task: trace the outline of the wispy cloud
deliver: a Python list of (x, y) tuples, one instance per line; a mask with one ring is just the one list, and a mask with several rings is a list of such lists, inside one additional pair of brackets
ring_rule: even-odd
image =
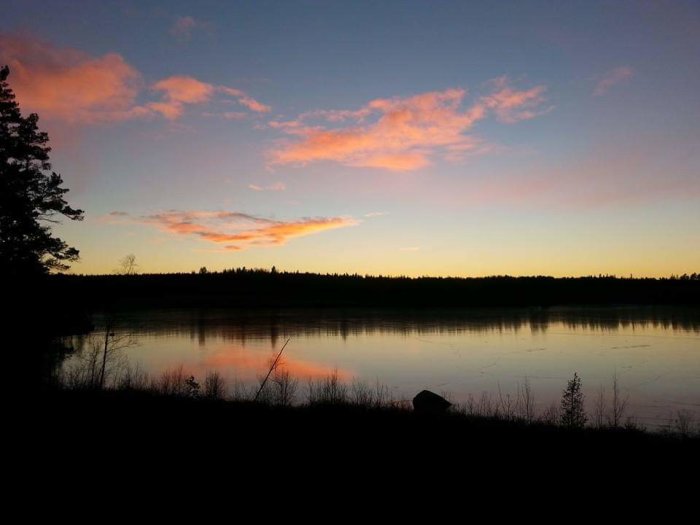
[(365, 214), (364, 217), (368, 218), (372, 218), (377, 217), (389, 215), (389, 212), (386, 212), (377, 211), (373, 212), (370, 212)]
[(277, 182), (270, 185), (265, 186), (261, 186), (254, 184), (248, 184), (248, 188), (254, 191), (262, 192), (265, 191), (273, 191), (277, 192), (286, 190), (285, 184), (281, 182)]
[(594, 96), (603, 96), (610, 88), (627, 80), (634, 76), (634, 70), (628, 66), (620, 66), (608, 72), (599, 79), (593, 93)]
[(97, 218), (97, 222), (102, 224), (115, 225), (127, 225), (133, 222), (131, 218), (130, 214), (122, 211), (112, 211), (112, 212), (98, 216)]
[(181, 42), (185, 42), (191, 39), (193, 31), (204, 26), (202, 22), (190, 16), (181, 16), (176, 19), (172, 25), (169, 32), (174, 37)]
[[(182, 115), (185, 105), (208, 103), (217, 93), (236, 98), (238, 103), (254, 112), (270, 112), (270, 107), (256, 101), (240, 90), (224, 86), (216, 86), (202, 82), (192, 77), (186, 76), (172, 76), (155, 83), (152, 87), (153, 91), (162, 92), (162, 101), (148, 104), (148, 108), (161, 114), (166, 118), (173, 120), (178, 118)], [(241, 112), (223, 112), (222, 117), (229, 120), (237, 120), (240, 116)]]
[(268, 219), (238, 212), (186, 211), (169, 211), (140, 217), (132, 217), (133, 221), (151, 225), (171, 234), (193, 236), (214, 244), (227, 251), (238, 251), (258, 246), (277, 246), (284, 245), (290, 239), (309, 235), (329, 230), (357, 225), (358, 221), (349, 217), (313, 217), (287, 221)]
[(470, 107), (463, 109), (462, 105), (467, 93), (465, 89), (450, 89), (425, 93), (406, 98), (377, 99), (356, 110), (320, 110), (304, 113), (294, 120), (269, 122), (269, 126), (295, 138), (285, 142), (269, 153), (272, 165), (295, 164), (300, 165), (320, 161), (332, 161), (349, 166), (378, 168), (396, 171), (408, 171), (428, 166), (432, 157), (441, 155), (448, 160), (461, 159), (467, 154), (483, 150), (483, 141), (468, 133), (475, 124), (492, 113), (502, 122), (511, 123), (535, 117), (548, 110), (543, 108), (545, 86), (539, 86), (526, 90), (518, 90), (510, 86), (506, 76), (492, 81), (492, 92), (476, 100)]
[(218, 86), (217, 90), (232, 97), (236, 98), (239, 103), (250, 110), (255, 112), (262, 113), (271, 111), (271, 107), (261, 103), (246, 94), (241, 90), (224, 86)]
[[(58, 48), (47, 43), (27, 36), (0, 35), (0, 63), (9, 65), (11, 70), (11, 84), (23, 109), (39, 113), (42, 117), (70, 123), (90, 124), (160, 116), (173, 120), (180, 118), (187, 106), (205, 104), (220, 99), (232, 98), (245, 109), (256, 113), (271, 111), (269, 107), (242, 91), (228, 86), (213, 85), (185, 75), (172, 76), (155, 82), (148, 89), (141, 73), (118, 54), (110, 53), (97, 58), (71, 48)], [(239, 112), (222, 112), (222, 117), (231, 120), (238, 118)], [(160, 95), (160, 100), (147, 101), (155, 95)]]
[(511, 88), (507, 77), (503, 76), (491, 81), (495, 92), (482, 98), (477, 105), (494, 111), (501, 122), (508, 123), (515, 123), (522, 120), (528, 120), (546, 113), (551, 110), (551, 106), (543, 108), (545, 86), (541, 85), (522, 91)]

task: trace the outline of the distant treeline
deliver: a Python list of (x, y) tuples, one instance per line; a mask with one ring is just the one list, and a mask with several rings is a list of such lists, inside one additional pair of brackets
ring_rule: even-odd
[(613, 276), (595, 276), (568, 278), (557, 278), (545, 276), (520, 277), (502, 276), (472, 278), (396, 277), (306, 273), (240, 268), (218, 272), (209, 272), (204, 269), (197, 273), (118, 275), (54, 275), (39, 283), (38, 295), (61, 299), (73, 305), (89, 309), (108, 307), (162, 307), (219, 306), (249, 308), (254, 307), (465, 307), (587, 305), (700, 305), (700, 276), (696, 274), (667, 278), (621, 278)]

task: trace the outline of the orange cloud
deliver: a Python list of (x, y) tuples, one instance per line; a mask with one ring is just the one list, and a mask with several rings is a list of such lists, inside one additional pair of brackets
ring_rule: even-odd
[(430, 165), (426, 155), (421, 152), (414, 152), (412, 153), (382, 155), (370, 156), (362, 158), (350, 163), (350, 165), (360, 167), (367, 167), (385, 169), (395, 171), (408, 171), (418, 169)]
[[(240, 90), (224, 86), (216, 86), (202, 82), (192, 77), (186, 76), (172, 76), (155, 83), (150, 89), (162, 93), (163, 101), (150, 103), (146, 106), (151, 110), (159, 113), (166, 118), (172, 120), (179, 118), (184, 111), (184, 105), (202, 104), (208, 102), (218, 93), (236, 98), (238, 103), (255, 112), (269, 112), (271, 108), (255, 100)], [(236, 120), (246, 115), (239, 112), (224, 112), (220, 115), (227, 120)], [(212, 113), (206, 113), (208, 117)]]
[[(72, 123), (87, 123), (112, 122), (160, 115), (170, 120), (175, 120), (183, 114), (186, 105), (203, 104), (212, 101), (217, 94), (236, 98), (238, 103), (252, 112), (270, 112), (270, 107), (257, 101), (242, 91), (225, 86), (215, 86), (185, 75), (168, 77), (152, 84), (150, 92), (161, 93), (161, 100), (140, 103), (138, 98), (146, 93), (141, 73), (132, 66), (119, 54), (110, 53), (100, 57), (94, 57), (74, 49), (54, 47), (47, 43), (26, 36), (0, 35), (0, 64), (9, 64), (11, 71), (11, 84), (23, 109), (39, 113), (42, 117)], [(224, 112), (222, 116), (227, 119), (235, 119), (239, 115), (232, 112)]]
[(629, 79), (634, 75), (634, 70), (628, 66), (620, 66), (608, 72), (598, 81), (593, 93), (594, 96), (602, 96), (612, 87)]
[(359, 221), (346, 217), (330, 217), (304, 218), (292, 221), (271, 220), (237, 212), (182, 211), (170, 211), (139, 218), (139, 222), (154, 225), (167, 232), (182, 235), (193, 235), (212, 243), (223, 246), (224, 250), (237, 251), (256, 246), (283, 246), (289, 239), (308, 235), (328, 230), (356, 225)]
[(210, 85), (197, 80), (191, 77), (183, 76), (173, 76), (158, 82), (152, 86), (152, 89), (164, 92), (166, 100), (172, 102), (192, 104), (205, 102), (209, 100), (214, 92), (214, 88)]
[(57, 119), (73, 123), (77, 122), (90, 123), (128, 119), (145, 115), (148, 111), (134, 104), (141, 85), (141, 75), (118, 54), (111, 53), (98, 57), (92, 57), (77, 50), (53, 47), (43, 42), (25, 37), (0, 35), (0, 62), (9, 65), (11, 72), (11, 85), (24, 111), (38, 112), (42, 117)]
[[(300, 137), (295, 141), (289, 141), (270, 152), (271, 164), (303, 164), (319, 161), (334, 161), (348, 166), (380, 168), (395, 171), (411, 171), (430, 165), (431, 157), (441, 154), (448, 160), (459, 160), (467, 153), (481, 150), (481, 141), (467, 133), (474, 124), (492, 112), (502, 121), (511, 123), (534, 117), (542, 113), (539, 107), (544, 100), (544, 85), (519, 92), (508, 85), (507, 79), (503, 77), (494, 81), (495, 89), (490, 95), (479, 98), (472, 106), (465, 110), (461, 108), (466, 92), (463, 88), (425, 93), (407, 98), (375, 99), (358, 110), (322, 110), (304, 113), (294, 120), (269, 122), (269, 126), (291, 136)], [(325, 123), (338, 124), (342, 126), (329, 129), (326, 124), (312, 126), (305, 123), (313, 119), (322, 119)]]
[(183, 111), (184, 104), (197, 104), (209, 101), (215, 90), (212, 85), (205, 83), (191, 77), (183, 76), (172, 76), (154, 84), (151, 89), (163, 93), (164, 101), (155, 103), (148, 104), (149, 108), (161, 114), (166, 118), (171, 120), (179, 118)]

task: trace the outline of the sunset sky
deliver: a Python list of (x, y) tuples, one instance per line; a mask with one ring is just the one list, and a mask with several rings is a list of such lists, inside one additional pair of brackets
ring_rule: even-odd
[(213, 270), (244, 266), (306, 271), (396, 275), (609, 275), (662, 276), (700, 270), (700, 2), (562, 2), (260, 1), (252, 2), (58, 1), (4, 0), (0, 22), (0, 64), (10, 65), (9, 81), (25, 114), (36, 111), (51, 139), (53, 168), (64, 177), (68, 203), (87, 212), (84, 222), (59, 225), (54, 231), (82, 252), (75, 273), (112, 273), (126, 254), (134, 254), (141, 272)]

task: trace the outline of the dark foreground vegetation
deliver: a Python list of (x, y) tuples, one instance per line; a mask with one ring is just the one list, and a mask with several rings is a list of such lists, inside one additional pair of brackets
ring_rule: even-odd
[(199, 380), (179, 367), (152, 377), (114, 358), (118, 355), (97, 346), (59, 376), (58, 382), (40, 406), (48, 432), (60, 428), (62, 439), (79, 439), (82, 432), (103, 434), (102, 442), (116, 440), (124, 445), (134, 433), (179, 443), (211, 445), (225, 438), (226, 448), (217, 450), (228, 453), (229, 447), (262, 454), (276, 447), (290, 447), (310, 460), (343, 462), (348, 458), (395, 458), (406, 454), (416, 461), (439, 461), (460, 464), (497, 456), (566, 453), (598, 460), (603, 456), (631, 459), (640, 452), (646, 456), (700, 454), (700, 428), (690, 413), (679, 412), (666, 428), (653, 432), (647, 431), (626, 415), (627, 398), (618, 393), (617, 377), (613, 378), (612, 398), (596, 400), (592, 412), (587, 414), (579, 377), (575, 374), (563, 391), (560, 402), (538, 412), (529, 382), (525, 380), (513, 397), (483, 395), (445, 409), (449, 403), (432, 393), (421, 393), (438, 399), (438, 405), (415, 406), (408, 400), (394, 400), (387, 387), (356, 381), (345, 383), (336, 374), (302, 383), (275, 360), (270, 361), (269, 373), (261, 375), (257, 383), (228, 385), (218, 372), (211, 372)]
[(172, 371), (153, 381), (132, 374), (123, 377), (119, 385), (106, 388), (78, 386), (58, 388), (44, 393), (25, 407), (18, 428), (24, 447), (30, 446), (26, 472), (42, 474), (41, 481), (57, 491), (70, 490), (74, 478), (100, 499), (106, 486), (117, 490), (126, 505), (136, 495), (148, 499), (165, 489), (168, 502), (179, 509), (182, 503), (171, 501), (174, 493), (187, 501), (195, 494), (220, 494), (237, 505), (252, 503), (242, 499), (244, 493), (264, 494), (274, 510), (291, 496), (293, 505), (314, 505), (328, 497), (352, 503), (352, 508), (403, 505), (439, 505), (430, 512), (484, 495), (499, 500), (512, 489), (517, 498), (550, 490), (567, 494), (576, 487), (587, 490), (594, 479), (595, 490), (619, 494), (636, 485), (674, 487), (675, 498), (694, 485), (681, 475), (694, 471), (700, 460), (700, 437), (674, 429), (656, 434), (628, 425), (578, 428), (567, 418), (532, 417), (482, 412), (484, 406), (459, 406), (445, 412), (415, 412), (409, 403), (391, 401), (382, 388), (346, 387), (331, 377), (309, 386), (306, 401), (292, 405), (283, 385), (291, 386), (277, 376), (258, 402), (250, 399), (255, 387), (244, 396), (227, 394), (214, 373), (200, 383), (180, 371)]
[(118, 275), (79, 276), (75, 275), (54, 275), (27, 285), (36, 295), (63, 298), (76, 306), (91, 309), (118, 307), (200, 307), (217, 306), (251, 308), (256, 307), (391, 307), (432, 308), (501, 306), (604, 305), (634, 304), (641, 305), (700, 305), (700, 280), (696, 274), (664, 279), (642, 279), (605, 276), (571, 278), (498, 276), (479, 278), (420, 278), (294, 273), (260, 270), (237, 269), (217, 273)]
[(697, 459), (700, 452), (700, 439), (673, 434), (661, 434), (632, 429), (572, 429), (546, 423), (470, 415), (458, 412), (439, 414), (417, 414), (405, 407), (342, 403), (315, 403), (295, 406), (189, 397), (134, 390), (104, 391), (60, 391), (49, 397), (37, 408), (40, 435), (51, 436), (51, 442), (65, 452), (77, 449), (82, 454), (101, 456), (103, 450), (109, 450), (110, 462), (117, 458), (157, 458), (163, 453), (163, 446), (172, 449), (177, 458), (196, 456), (199, 460), (242, 465), (250, 459), (264, 466), (292, 464), (300, 468), (326, 467), (340, 477), (348, 469), (367, 468), (387, 476), (386, 465), (417, 470), (425, 467), (447, 469), (526, 462), (534, 468), (548, 466), (563, 468), (566, 463), (581, 465), (591, 461), (627, 469), (632, 465), (640, 470), (659, 467), (658, 460), (671, 467)]

